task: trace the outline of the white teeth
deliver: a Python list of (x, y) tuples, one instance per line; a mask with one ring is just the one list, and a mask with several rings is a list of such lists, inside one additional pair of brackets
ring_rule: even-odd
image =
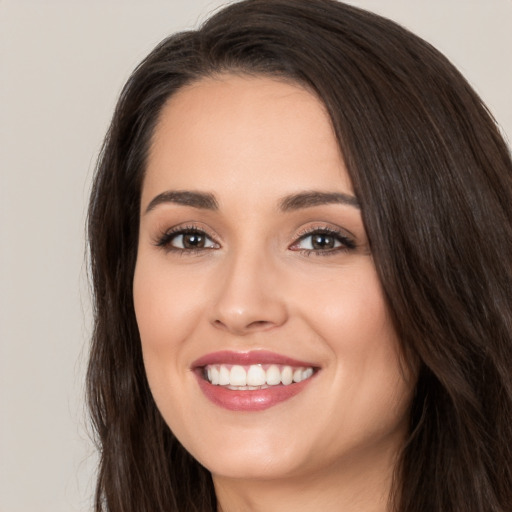
[(230, 385), (226, 387), (229, 389), (238, 391), (243, 390), (252, 390), (265, 389), (269, 387), (268, 385), (258, 386), (232, 386)]
[(219, 382), (219, 371), (216, 367), (212, 367), (211, 369), (211, 373), (210, 377), (211, 379), (211, 383), (217, 385)]
[(281, 374), (281, 381), (283, 385), (288, 385), (292, 383), (293, 381), (293, 371), (291, 367), (289, 366), (285, 366), (282, 371)]
[(261, 386), (266, 384), (266, 373), (264, 369), (259, 365), (251, 365), (247, 373), (247, 386)]
[(266, 376), (266, 381), (268, 385), (277, 385), (281, 383), (281, 373), (278, 366), (274, 365), (272, 365), (267, 369)]
[(247, 386), (247, 374), (244, 368), (238, 365), (234, 365), (230, 371), (230, 380), (229, 384), (233, 386)]
[(229, 385), (230, 383), (230, 373), (229, 369), (225, 366), (221, 365), (223, 366), (220, 366), (219, 375), (219, 379), (218, 384), (221, 385)]
[(263, 389), (269, 386), (283, 385), (287, 385), (300, 382), (309, 378), (313, 375), (314, 371), (312, 367), (302, 368), (294, 368), (288, 365), (283, 366), (271, 365), (265, 370), (262, 364), (256, 364), (245, 367), (238, 365), (208, 365), (205, 369), (204, 375), (211, 384), (225, 386), (230, 389), (245, 390)]
[(310, 378), (313, 374), (313, 370), (312, 368), (308, 368), (304, 370), (302, 376), (302, 380), (304, 380)]

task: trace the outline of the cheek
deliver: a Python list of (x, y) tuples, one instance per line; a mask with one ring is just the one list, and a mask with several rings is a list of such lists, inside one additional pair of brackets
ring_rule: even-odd
[(133, 288), (135, 311), (143, 348), (150, 348), (154, 350), (173, 350), (194, 326), (201, 307), (202, 286), (195, 283), (190, 283), (186, 271), (180, 272), (170, 272), (168, 266), (159, 262), (156, 258), (148, 259), (142, 255), (137, 262), (134, 278)]
[(363, 354), (373, 348), (395, 345), (396, 339), (382, 289), (372, 262), (370, 258), (362, 258), (338, 272), (332, 272), (328, 279), (322, 279), (309, 273), (309, 282), (303, 282), (291, 295), (297, 299), (296, 304), (307, 318), (307, 323), (314, 326), (321, 338), (327, 341), (334, 353), (347, 351)]
[(205, 292), (200, 285), (190, 283), (190, 271), (173, 272), (166, 263), (165, 258), (159, 258), (141, 251), (134, 274), (133, 291), (135, 311), (141, 342), (144, 366), (150, 389), (157, 406), (169, 426), (177, 432), (187, 432), (187, 425), (190, 421), (190, 398), (189, 388), (195, 377), (189, 370), (191, 344), (190, 335), (196, 327), (203, 308), (199, 297)]
[(401, 356), (400, 344), (390, 317), (381, 286), (370, 258), (358, 261), (354, 267), (342, 269), (336, 277), (326, 280), (317, 279), (315, 286), (309, 285), (295, 292), (300, 299), (302, 314), (306, 322), (329, 349), (331, 363), (327, 368), (336, 393), (336, 400), (350, 405), (350, 417), (346, 417), (343, 409), (339, 408), (334, 413), (340, 423), (348, 424), (354, 422), (353, 427), (357, 430), (356, 422), (365, 419), (374, 423), (380, 422), (389, 424), (404, 416), (407, 409), (414, 382)]
[(200, 309), (199, 298), (200, 291), (197, 286), (192, 286), (187, 279), (187, 272), (171, 273), (163, 258), (148, 257), (142, 252), (136, 264), (133, 286), (133, 293), (136, 318), (139, 331), (146, 374), (152, 393), (160, 409), (168, 410), (173, 416), (183, 405), (180, 397), (184, 396), (181, 388), (184, 382), (191, 376), (187, 374), (187, 339), (197, 324)]

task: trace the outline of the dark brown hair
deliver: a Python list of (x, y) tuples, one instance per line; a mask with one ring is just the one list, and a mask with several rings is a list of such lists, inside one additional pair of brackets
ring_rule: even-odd
[(186, 452), (160, 417), (146, 381), (132, 298), (132, 285), (137, 247), (140, 195), (149, 143), (163, 103), (178, 89), (201, 78), (226, 72), (271, 75), (300, 83), (317, 94), (328, 109), (357, 196), (380, 280), (408, 361), (419, 361), (419, 376), (410, 419), (410, 434), (396, 470), (397, 491), (389, 506), (401, 512), (504, 512), (512, 510), (512, 167), (509, 151), (486, 107), (455, 68), (430, 45), (389, 20), (332, 0), (250, 0), (230, 5), (213, 16), (198, 30), (177, 34), (162, 42), (137, 68), (122, 91), (98, 164), (90, 202), (88, 231), (95, 304), (95, 325), (88, 374), (88, 400), (101, 451), (96, 500), (96, 512), (215, 511), (216, 503), (210, 474)]

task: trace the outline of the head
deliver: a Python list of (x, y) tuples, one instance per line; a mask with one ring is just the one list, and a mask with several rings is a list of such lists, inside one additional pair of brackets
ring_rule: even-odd
[[(343, 174), (339, 181), (357, 201), (368, 253), (396, 347), (397, 363), (408, 386), (401, 402), (406, 408), (405, 436), (396, 470), (398, 502), (404, 510), (459, 502), (474, 506), (485, 494), (504, 506), (510, 482), (498, 477), (496, 459), (505, 460), (503, 445), (512, 434), (504, 426), (511, 413), (511, 384), (507, 362), (511, 357), (511, 340), (512, 168), (508, 151), (485, 107), (453, 66), (426, 43), (391, 22), (348, 6), (327, 0), (297, 2), (289, 0), (253, 1), (234, 4), (211, 18), (200, 30), (179, 34), (161, 43), (135, 71), (121, 95), (101, 156), (91, 198), (89, 222), (92, 272), (96, 302), (96, 327), (89, 372), (89, 397), (103, 449), (98, 498), (121, 504), (123, 494), (136, 510), (146, 508), (150, 494), (153, 508), (174, 503), (177, 510), (188, 502), (203, 511), (214, 505), (210, 475), (176, 440), (157, 408), (146, 375), (134, 300), (134, 278), (140, 254), (141, 216), (149, 203), (143, 197), (156, 139), (172, 106), (195, 92), (217, 94), (211, 88), (242, 81), (267, 83), (297, 91), (297, 102), (312, 101), (331, 130)], [(479, 487), (467, 482), (483, 474)], [(189, 493), (192, 481), (203, 490)]]

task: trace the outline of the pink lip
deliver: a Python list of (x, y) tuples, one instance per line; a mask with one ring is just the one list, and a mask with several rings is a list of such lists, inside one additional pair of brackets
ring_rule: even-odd
[(251, 412), (262, 411), (287, 400), (301, 392), (315, 378), (316, 374), (306, 380), (288, 385), (271, 386), (265, 389), (255, 390), (231, 390), (222, 386), (210, 384), (203, 376), (202, 367), (213, 364), (236, 364), (241, 365), (260, 364), (275, 364), (302, 367), (318, 367), (313, 364), (266, 351), (237, 352), (227, 351), (220, 351), (203, 356), (192, 364), (200, 389), (209, 400), (218, 406), (233, 411), (241, 411)]
[(261, 350), (247, 352), (221, 351), (208, 354), (194, 361), (191, 365), (193, 369), (213, 364), (235, 364), (239, 365), (264, 364), (269, 364), (286, 365), (300, 367), (317, 367), (318, 365), (308, 362), (298, 360), (272, 352)]

